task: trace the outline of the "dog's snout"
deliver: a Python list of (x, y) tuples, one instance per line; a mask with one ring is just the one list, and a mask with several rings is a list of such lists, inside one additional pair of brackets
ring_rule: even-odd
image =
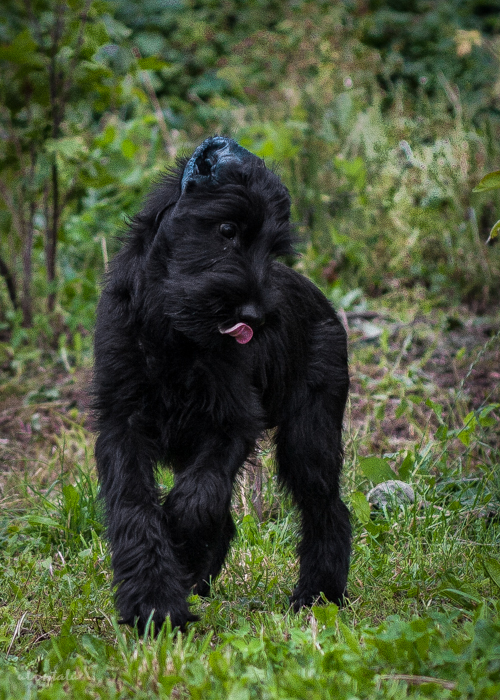
[(263, 310), (257, 305), (253, 303), (248, 303), (241, 307), (239, 314), (240, 320), (249, 324), (254, 328), (261, 326), (265, 320), (265, 316)]

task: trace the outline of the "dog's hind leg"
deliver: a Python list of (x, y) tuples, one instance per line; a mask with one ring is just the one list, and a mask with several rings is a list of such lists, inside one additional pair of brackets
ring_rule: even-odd
[[(277, 436), (277, 455), (280, 481), (291, 494), (300, 511), (302, 528), (302, 538), (298, 548), (300, 563), (299, 583), (293, 593), (291, 601), (296, 611), (303, 605), (311, 605), (323, 592), (327, 599), (340, 605), (346, 592), (350, 553), (350, 541), (351, 531), (348, 511), (339, 494), (339, 479), (341, 466), (340, 433), (321, 421), (321, 410), (316, 413), (311, 405), (305, 416), (297, 416), (281, 426)], [(330, 430), (330, 436), (324, 433)]]
[(346, 593), (350, 554), (351, 530), (348, 511), (341, 499), (339, 484), (342, 466), (341, 430), (348, 385), (347, 358), (340, 348), (336, 359), (330, 338), (327, 344), (323, 343), (330, 335), (328, 329), (324, 329), (316, 347), (312, 346), (311, 371), (294, 388), (276, 436), (278, 471), (280, 481), (291, 493), (300, 510), (302, 526), (302, 539), (299, 545), (300, 569), (299, 582), (290, 599), (296, 611), (303, 605), (309, 605), (323, 593), (328, 600), (341, 605)]

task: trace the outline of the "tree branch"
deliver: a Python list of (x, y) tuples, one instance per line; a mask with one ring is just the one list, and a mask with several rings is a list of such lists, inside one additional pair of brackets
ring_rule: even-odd
[(5, 280), (10, 299), (14, 308), (17, 310), (18, 306), (16, 288), (15, 281), (13, 276), (4, 260), (0, 257), (0, 274)]
[(84, 10), (80, 17), (80, 23), (79, 30), (70, 67), (65, 79), (62, 89), (62, 95), (64, 100), (71, 87), (72, 82), (74, 78), (76, 66), (79, 60), (78, 53), (83, 43), (84, 31), (85, 26), (88, 21), (88, 16), (92, 0), (87, 0)]
[[(162, 109), (152, 83), (149, 74), (145, 70), (140, 70), (140, 74), (145, 86), (146, 90), (153, 105), (164, 143), (165, 148), (170, 157), (175, 158), (177, 153), (176, 149), (172, 141), (164, 116)], [(137, 59), (141, 58), (140, 50), (135, 46), (132, 50), (133, 54)]]

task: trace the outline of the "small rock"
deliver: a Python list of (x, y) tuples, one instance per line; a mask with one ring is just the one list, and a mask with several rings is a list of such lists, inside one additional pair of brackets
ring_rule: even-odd
[(380, 483), (370, 490), (367, 495), (367, 499), (372, 506), (379, 509), (385, 507), (389, 510), (393, 507), (415, 502), (415, 496), (413, 488), (408, 484), (399, 480), (391, 480)]

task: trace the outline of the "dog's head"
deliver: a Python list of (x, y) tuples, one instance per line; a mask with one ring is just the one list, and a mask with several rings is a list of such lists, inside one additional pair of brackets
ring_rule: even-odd
[(256, 333), (262, 332), (269, 317), (278, 304), (277, 292), (272, 283), (272, 266), (275, 258), (293, 253), (290, 230), (290, 200), (288, 192), (276, 174), (265, 166), (264, 161), (240, 146), (233, 139), (217, 136), (203, 142), (177, 173), (177, 195), (163, 213), (148, 259), (155, 279), (161, 283), (163, 309), (177, 330), (206, 346), (224, 343), (248, 344)]

